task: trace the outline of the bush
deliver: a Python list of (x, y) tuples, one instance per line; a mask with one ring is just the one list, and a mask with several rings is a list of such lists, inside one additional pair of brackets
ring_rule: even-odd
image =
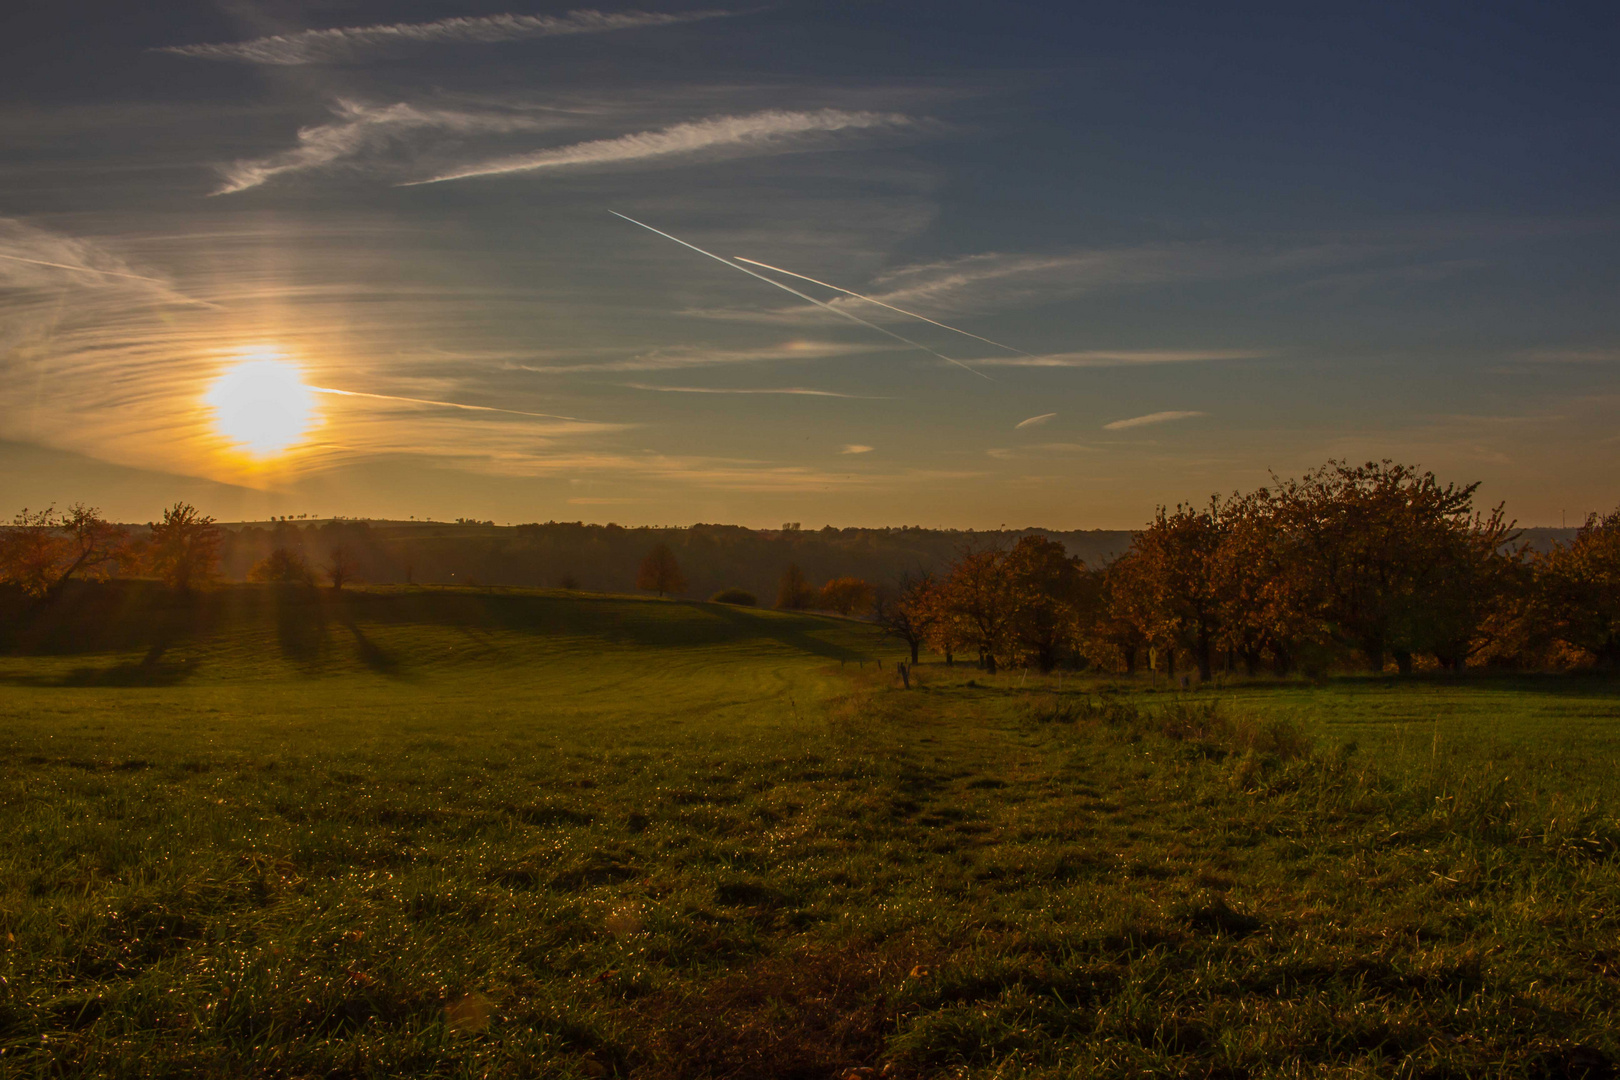
[(757, 606), (757, 598), (754, 594), (739, 588), (729, 588), (720, 591), (711, 596), (710, 601), (716, 603), (728, 604), (738, 606)]
[(285, 584), (314, 585), (314, 572), (302, 554), (278, 547), (250, 570), (248, 577), (250, 581)]

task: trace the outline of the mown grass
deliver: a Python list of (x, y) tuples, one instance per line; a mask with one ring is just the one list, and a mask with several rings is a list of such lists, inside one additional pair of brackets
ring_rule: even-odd
[(1243, 684), (1180, 695), (1138, 683), (1004, 676), (926, 665), (909, 693), (873, 660), (897, 655), (857, 623), (701, 605), (458, 590), (374, 590), (341, 599), (243, 588), (151, 618), (135, 596), (33, 627), (0, 672), (0, 1075), (738, 1077), (943, 1076), (1599, 1076), (1620, 1050), (1620, 828), (1614, 815), (1617, 696), (1606, 681), (1340, 681), (1326, 687)]

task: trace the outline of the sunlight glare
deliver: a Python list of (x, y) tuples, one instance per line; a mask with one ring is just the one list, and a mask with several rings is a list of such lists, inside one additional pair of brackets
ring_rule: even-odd
[(226, 368), (211, 385), (203, 400), (214, 411), (216, 431), (255, 457), (269, 457), (283, 453), (301, 440), (314, 421), (314, 393), (302, 380), (300, 368), (271, 349), (240, 353), (242, 359)]

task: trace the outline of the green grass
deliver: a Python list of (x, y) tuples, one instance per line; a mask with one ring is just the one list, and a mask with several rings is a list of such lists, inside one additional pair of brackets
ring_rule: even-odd
[(1257, 682), (1176, 694), (1138, 684), (925, 667), (909, 693), (893, 684), (895, 650), (858, 623), (706, 605), (512, 591), (368, 590), (338, 599), (239, 587), (182, 605), (139, 593), (84, 597), (21, 634), (0, 672), (0, 1076), (834, 1077), (862, 1068), (909, 1076), (1568, 1076), (1594, 1051), (1620, 1057), (1620, 828), (1614, 815), (1620, 702), (1612, 682), (1579, 679), (1341, 680), (1324, 687)]

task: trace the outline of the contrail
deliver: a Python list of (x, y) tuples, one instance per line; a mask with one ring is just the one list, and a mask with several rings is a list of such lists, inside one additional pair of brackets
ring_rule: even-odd
[(308, 390), (317, 393), (382, 400), (394, 401), (475, 411), (481, 411), (585, 423), (595, 422), (573, 417), (492, 407), (471, 405), (442, 401), (344, 390), (310, 386)]
[(0, 254), (1, 259), (60, 269), (127, 278), (168, 286), (168, 282), (157, 278), (129, 273), (106, 270), (83, 266), (77, 266), (21, 257), (12, 255)]
[(791, 287), (630, 217), (610, 210), (611, 214), (638, 226), (785, 291), (809, 303), (892, 338), (964, 369), (989, 381), (995, 380), (964, 363), (917, 342), (801, 292)]
[(170, 283), (160, 278), (69, 264), (65, 264), (4, 254), (0, 254), (0, 259), (28, 264), (79, 272), (125, 278), (159, 285), (183, 302), (206, 307), (217, 310), (229, 310), (218, 304), (185, 296), (175, 291)]
[(786, 269), (741, 256), (735, 256), (739, 261), (804, 280), (887, 309), (1020, 355), (1033, 357), (1031, 353), (946, 324), (912, 311), (907, 310), (869, 296)]

